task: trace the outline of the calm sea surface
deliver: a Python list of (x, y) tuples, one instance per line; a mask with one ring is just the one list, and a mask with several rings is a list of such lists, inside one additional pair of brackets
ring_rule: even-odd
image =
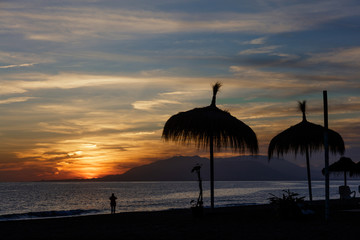
[[(198, 182), (50, 182), (30, 182), (28, 183), (0, 183), (0, 221), (9, 220), (70, 216), (89, 214), (101, 214), (110, 212), (109, 199), (112, 192), (118, 197), (117, 204), (117, 212), (150, 211), (183, 208), (190, 208), (190, 200), (197, 200), (198, 194)], [(283, 190), (290, 190), (308, 198), (307, 181), (240, 181), (236, 182), (215, 182), (215, 207), (269, 203), (269, 193), (280, 196)], [(324, 181), (313, 181), (313, 199), (325, 199)], [(339, 198), (338, 191), (338, 186), (343, 185), (343, 181), (331, 181), (330, 194), (331, 199)], [(209, 182), (203, 182), (205, 207), (210, 206), (209, 187)], [(359, 181), (349, 181), (348, 184), (352, 190), (358, 191)]]

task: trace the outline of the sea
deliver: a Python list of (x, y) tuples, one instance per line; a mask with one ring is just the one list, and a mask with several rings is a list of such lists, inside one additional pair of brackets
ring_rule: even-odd
[[(40, 182), (0, 183), (0, 221), (11, 221), (15, 220), (49, 218), (70, 217), (82, 215), (110, 214), (110, 203), (109, 198), (113, 192), (117, 198), (116, 212), (156, 211), (163, 210), (191, 208), (191, 200), (196, 200), (199, 194), (199, 187), (198, 182), (187, 181), (183, 182), (174, 182)], [(285, 189), (297, 193), (299, 197), (305, 196), (305, 200), (308, 199), (308, 192), (307, 181), (215, 181), (215, 207), (267, 204), (272, 194), (281, 197)], [(313, 200), (325, 200), (325, 181), (312, 181)], [(330, 181), (330, 199), (339, 199), (338, 187), (344, 184), (342, 180)], [(203, 181), (204, 207), (210, 207), (210, 185), (209, 181)], [(348, 186), (359, 194), (358, 189), (360, 180), (348, 180)]]

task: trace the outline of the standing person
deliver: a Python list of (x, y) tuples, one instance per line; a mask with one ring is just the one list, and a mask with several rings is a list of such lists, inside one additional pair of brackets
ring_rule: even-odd
[(115, 193), (112, 193), (112, 194), (109, 199), (110, 199), (111, 213), (111, 214), (115, 214), (116, 202), (117, 197), (113, 194)]

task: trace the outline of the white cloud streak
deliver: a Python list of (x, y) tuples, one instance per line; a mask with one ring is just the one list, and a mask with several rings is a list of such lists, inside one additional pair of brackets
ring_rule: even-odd
[(267, 37), (259, 37), (261, 38), (251, 39), (253, 40), (243, 42), (243, 44), (259, 45), (265, 44), (265, 43), (267, 39)]
[(159, 100), (143, 101), (137, 101), (132, 104), (135, 109), (142, 110), (148, 110), (146, 111), (152, 110), (155, 108), (160, 109), (164, 108), (166, 105), (181, 104), (180, 102), (168, 100), (160, 99)]
[(29, 67), (35, 65), (35, 63), (28, 63), (24, 64), (12, 65), (3, 66), (0, 66), (0, 69), (14, 68), (17, 67)]
[(244, 50), (238, 53), (240, 55), (246, 55), (261, 54), (272, 53), (274, 50), (279, 48), (281, 46), (264, 46), (266, 47), (255, 48)]
[(34, 97), (13, 97), (15, 98), (10, 98), (2, 100), (0, 100), (0, 104), (8, 104), (12, 103), (25, 102), (31, 99), (34, 99)]
[(311, 54), (309, 59), (307, 60), (311, 63), (324, 63), (341, 64), (355, 67), (359, 67), (360, 65), (360, 47), (352, 47), (354, 48), (338, 49), (331, 52), (325, 53)]
[(10, 78), (25, 79), (23, 80), (16, 80), (10, 79), (1, 81), (2, 86), (0, 89), (0, 94), (24, 93), (30, 90), (47, 89), (57, 88), (62, 89), (69, 89), (85, 87), (90, 87), (111, 85), (122, 84), (126, 85), (127, 84), (145, 83), (150, 80), (146, 78), (139, 78), (122, 76), (100, 75), (79, 74), (71, 73), (61, 73), (56, 75), (38, 74), (19, 74)]

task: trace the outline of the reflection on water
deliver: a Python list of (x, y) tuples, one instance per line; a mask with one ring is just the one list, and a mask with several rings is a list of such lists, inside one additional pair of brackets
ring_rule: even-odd
[[(118, 197), (117, 212), (132, 211), (146, 211), (161, 210), (177, 208), (189, 208), (191, 199), (196, 199), (198, 195), (198, 182), (50, 182), (37, 182), (35, 183), (0, 183), (0, 221), (1, 216), (15, 214), (25, 214), (32, 213), (35, 217), (41, 213), (49, 215), (59, 213), (64, 214), (85, 213), (108, 213), (110, 208), (109, 205), (109, 197), (113, 192)], [(215, 203), (216, 207), (223, 206), (253, 204), (261, 204), (268, 203), (269, 192), (270, 193), (280, 196), (283, 190), (290, 190), (304, 196), (308, 196), (307, 181), (240, 181), (238, 182), (215, 182)], [(314, 199), (324, 199), (325, 194), (323, 181), (312, 181)], [(342, 185), (343, 181), (331, 181), (330, 190), (330, 198), (339, 198), (338, 191), (338, 186)], [(204, 194), (204, 203), (207, 207), (210, 203), (209, 182), (203, 182)], [(351, 180), (347, 182), (351, 189), (357, 191), (360, 181)]]

